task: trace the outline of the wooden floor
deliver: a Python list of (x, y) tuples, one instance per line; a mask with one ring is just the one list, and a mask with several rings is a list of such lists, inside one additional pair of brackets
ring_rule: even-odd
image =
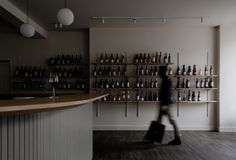
[(166, 132), (164, 139), (162, 144), (153, 144), (141, 141), (145, 133), (146, 132), (140, 131), (94, 131), (94, 153), (93, 160), (236, 160), (236, 133), (230, 133), (208, 132), (190, 131), (182, 132), (182, 145), (178, 146), (172, 146), (166, 145), (173, 137), (173, 132)]

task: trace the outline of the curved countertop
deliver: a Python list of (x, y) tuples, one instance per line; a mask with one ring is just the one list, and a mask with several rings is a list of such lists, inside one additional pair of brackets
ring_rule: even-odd
[(65, 95), (60, 96), (55, 98), (43, 97), (26, 97), (17, 99), (9, 100), (0, 100), (0, 114), (5, 113), (25, 112), (45, 111), (64, 109), (68, 108), (82, 105), (91, 102), (98, 100), (108, 95), (109, 94), (93, 94), (85, 93), (85, 94)]

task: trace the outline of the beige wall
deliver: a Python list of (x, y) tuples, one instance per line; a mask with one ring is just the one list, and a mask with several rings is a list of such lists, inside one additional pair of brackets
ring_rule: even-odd
[[(96, 56), (102, 52), (105, 53), (121, 53), (125, 52), (132, 58), (136, 53), (145, 52), (153, 52), (157, 51), (170, 52), (174, 63), (173, 67), (175, 72), (177, 60), (177, 53), (180, 52), (180, 65), (190, 65), (197, 64), (197, 68), (203, 68), (207, 63), (207, 52), (209, 53), (208, 62), (217, 68), (216, 59), (216, 29), (211, 27), (166, 26), (165, 25), (155, 28), (90, 28), (90, 61), (95, 63)], [(125, 103), (101, 103), (99, 106), (99, 116), (97, 116), (97, 105), (94, 106), (94, 128), (99, 130), (102, 129), (108, 130), (113, 129), (115, 130), (120, 129), (129, 130), (138, 129), (147, 129), (150, 121), (156, 119), (158, 111), (158, 104), (154, 103), (141, 103), (139, 106), (134, 103), (128, 103), (128, 117), (125, 116)], [(216, 111), (217, 104), (205, 104), (180, 104), (179, 109), (179, 117), (176, 117), (181, 129), (192, 130), (211, 130), (216, 128), (217, 110)], [(177, 116), (178, 109), (176, 104), (174, 104), (172, 109), (175, 116)], [(207, 91), (202, 91), (201, 93), (203, 101), (206, 98)], [(210, 90), (209, 97), (214, 98), (214, 93), (213, 95)], [(167, 129), (172, 129), (172, 127), (168, 125)], [(164, 120), (167, 125), (169, 121)], [(137, 114), (140, 110), (140, 114), (138, 117)]]

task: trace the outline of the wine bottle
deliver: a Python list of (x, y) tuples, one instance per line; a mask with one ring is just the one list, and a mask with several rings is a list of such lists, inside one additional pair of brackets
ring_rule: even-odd
[(171, 57), (169, 52), (168, 58), (168, 62), (170, 65), (171, 61)]
[(144, 57), (143, 60), (144, 58), (143, 63), (147, 63), (147, 60), (146, 53), (144, 53)]
[(126, 79), (126, 88), (130, 88), (130, 83), (128, 79)]
[(158, 58), (160, 59), (157, 61), (160, 61), (158, 62), (162, 64), (163, 62), (162, 55), (161, 51)]
[(112, 72), (113, 76), (116, 76), (116, 70), (114, 66), (113, 67), (113, 74)]
[(148, 82), (146, 78), (145, 81), (145, 86), (144, 84), (145, 88), (146, 88), (150, 87), (148, 86)]
[(135, 59), (135, 63), (138, 64), (139, 62), (139, 58), (138, 54), (136, 54)]
[(178, 91), (178, 101), (181, 101), (182, 100), (181, 91)]
[(179, 76), (178, 78), (176, 87), (179, 88), (181, 88), (180, 80)]
[(139, 88), (140, 88), (140, 86), (139, 79), (137, 79), (136, 83), (136, 87)]
[(119, 56), (117, 52), (116, 57), (116, 63), (119, 64)]
[(112, 78), (111, 87), (111, 88), (115, 88), (115, 84), (113, 79)]
[(114, 60), (113, 53), (111, 53), (111, 58), (110, 59), (111, 63), (114, 63)]
[(165, 52), (164, 57), (164, 63), (167, 64), (168, 62), (167, 52), (166, 54)]
[(155, 91), (155, 100), (158, 101), (159, 99), (158, 91)]
[(154, 88), (154, 84), (153, 79), (151, 79), (150, 86), (150, 88)]
[(186, 75), (186, 71), (185, 66), (184, 64), (182, 70), (182, 75)]
[(190, 90), (188, 92), (188, 101), (192, 101), (192, 98)]
[(127, 91), (126, 96), (126, 100), (129, 101), (130, 99), (130, 95), (129, 91)]
[(155, 61), (155, 63), (160, 63), (159, 58), (158, 52), (156, 52)]
[(120, 76), (121, 74), (121, 70), (119, 65), (118, 68), (117, 75)]
[(144, 75), (144, 70), (143, 66), (141, 66), (140, 73), (140, 75)]
[(120, 88), (120, 83), (118, 79), (116, 82), (116, 88)]
[(188, 75), (192, 75), (191, 65), (190, 67), (189, 65), (188, 70)]
[(148, 55), (148, 61), (147, 59), (148, 63), (150, 63), (152, 62), (152, 60), (149, 52)]
[(210, 67), (210, 75), (213, 75), (214, 73), (212, 65)]
[(141, 90), (140, 100), (143, 101), (144, 101), (144, 95), (142, 91)]
[(196, 82), (196, 88), (200, 88), (200, 83), (197, 77)]
[(126, 96), (125, 91), (122, 91), (122, 100), (125, 101), (126, 100)]
[(200, 87), (203, 88), (204, 88), (204, 83), (202, 79), (201, 78)]
[(198, 91), (198, 94), (197, 101), (201, 101), (200, 91)]
[(148, 67), (146, 65), (145, 71), (145, 75), (148, 75), (149, 73)]
[(187, 78), (186, 83), (186, 88), (190, 88), (190, 82)]
[(121, 63), (124, 64), (125, 62), (125, 53), (123, 53), (121, 59)]
[(185, 79), (183, 78), (181, 86), (181, 88), (185, 88)]
[(156, 63), (156, 61), (154, 53), (152, 55), (152, 63)]
[(154, 88), (158, 88), (158, 81), (156, 77), (154, 84)]
[(143, 54), (141, 52), (139, 58), (139, 63), (143, 63), (144, 61), (143, 62), (144, 58), (143, 60)]
[(197, 75), (197, 71), (195, 63), (193, 66), (193, 75)]
[(139, 66), (137, 66), (136, 71), (136, 75), (138, 76), (140, 72)]
[(107, 88), (109, 88), (109, 83), (107, 79), (105, 81), (105, 88), (109, 89)]
[(156, 76), (158, 75), (158, 71), (157, 66), (155, 66), (154, 73), (155, 77)]
[(151, 65), (150, 75), (153, 76), (154, 74), (153, 67)]
[(138, 92), (137, 91), (136, 97), (136, 101), (140, 101), (140, 96)]
[(208, 79), (207, 77), (204, 82), (204, 87), (207, 88), (210, 86), (207, 84), (209, 84)]
[(105, 59), (105, 63), (108, 63), (109, 62), (108, 55), (106, 52)]
[(140, 81), (140, 88), (144, 88), (144, 84), (142, 78)]
[(127, 65), (124, 66), (123, 75), (127, 76), (125, 75), (127, 75)]
[(181, 71), (179, 65), (177, 68), (176, 74), (179, 75), (181, 74)]
[(187, 100), (186, 97), (187, 99), (186, 92), (184, 91), (182, 100), (185, 101)]
[(173, 73), (171, 66), (170, 68), (169, 66), (168, 75), (172, 75)]
[(196, 101), (196, 97), (195, 92), (194, 90), (192, 93), (192, 101)]
[(100, 63), (103, 64), (104, 62), (103, 53), (101, 53), (100, 58)]
[(214, 83), (212, 77), (209, 82), (209, 87), (212, 88), (214, 87)]
[(208, 75), (208, 70), (206, 64), (205, 66), (204, 75)]
[(125, 88), (125, 83), (123, 79), (123, 77), (121, 83), (121, 88)]

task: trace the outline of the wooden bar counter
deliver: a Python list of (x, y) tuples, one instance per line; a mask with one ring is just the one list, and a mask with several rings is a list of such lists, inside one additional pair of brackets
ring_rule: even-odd
[(14, 97), (13, 100), (0, 100), (0, 160), (10, 160), (14, 159), (21, 160), (92, 160), (93, 154), (93, 101), (97, 100), (108, 95), (85, 94), (79, 95), (61, 95), (57, 98), (51, 99), (48, 97)]
[(0, 115), (1, 113), (20, 112), (26, 112), (43, 111), (59, 109), (63, 109), (71, 107), (79, 106), (87, 103), (95, 101), (104, 97), (107, 96), (106, 94), (102, 95), (94, 94), (87, 94), (65, 95), (56, 96), (55, 98), (43, 97), (13, 97), (9, 100), (0, 100)]

